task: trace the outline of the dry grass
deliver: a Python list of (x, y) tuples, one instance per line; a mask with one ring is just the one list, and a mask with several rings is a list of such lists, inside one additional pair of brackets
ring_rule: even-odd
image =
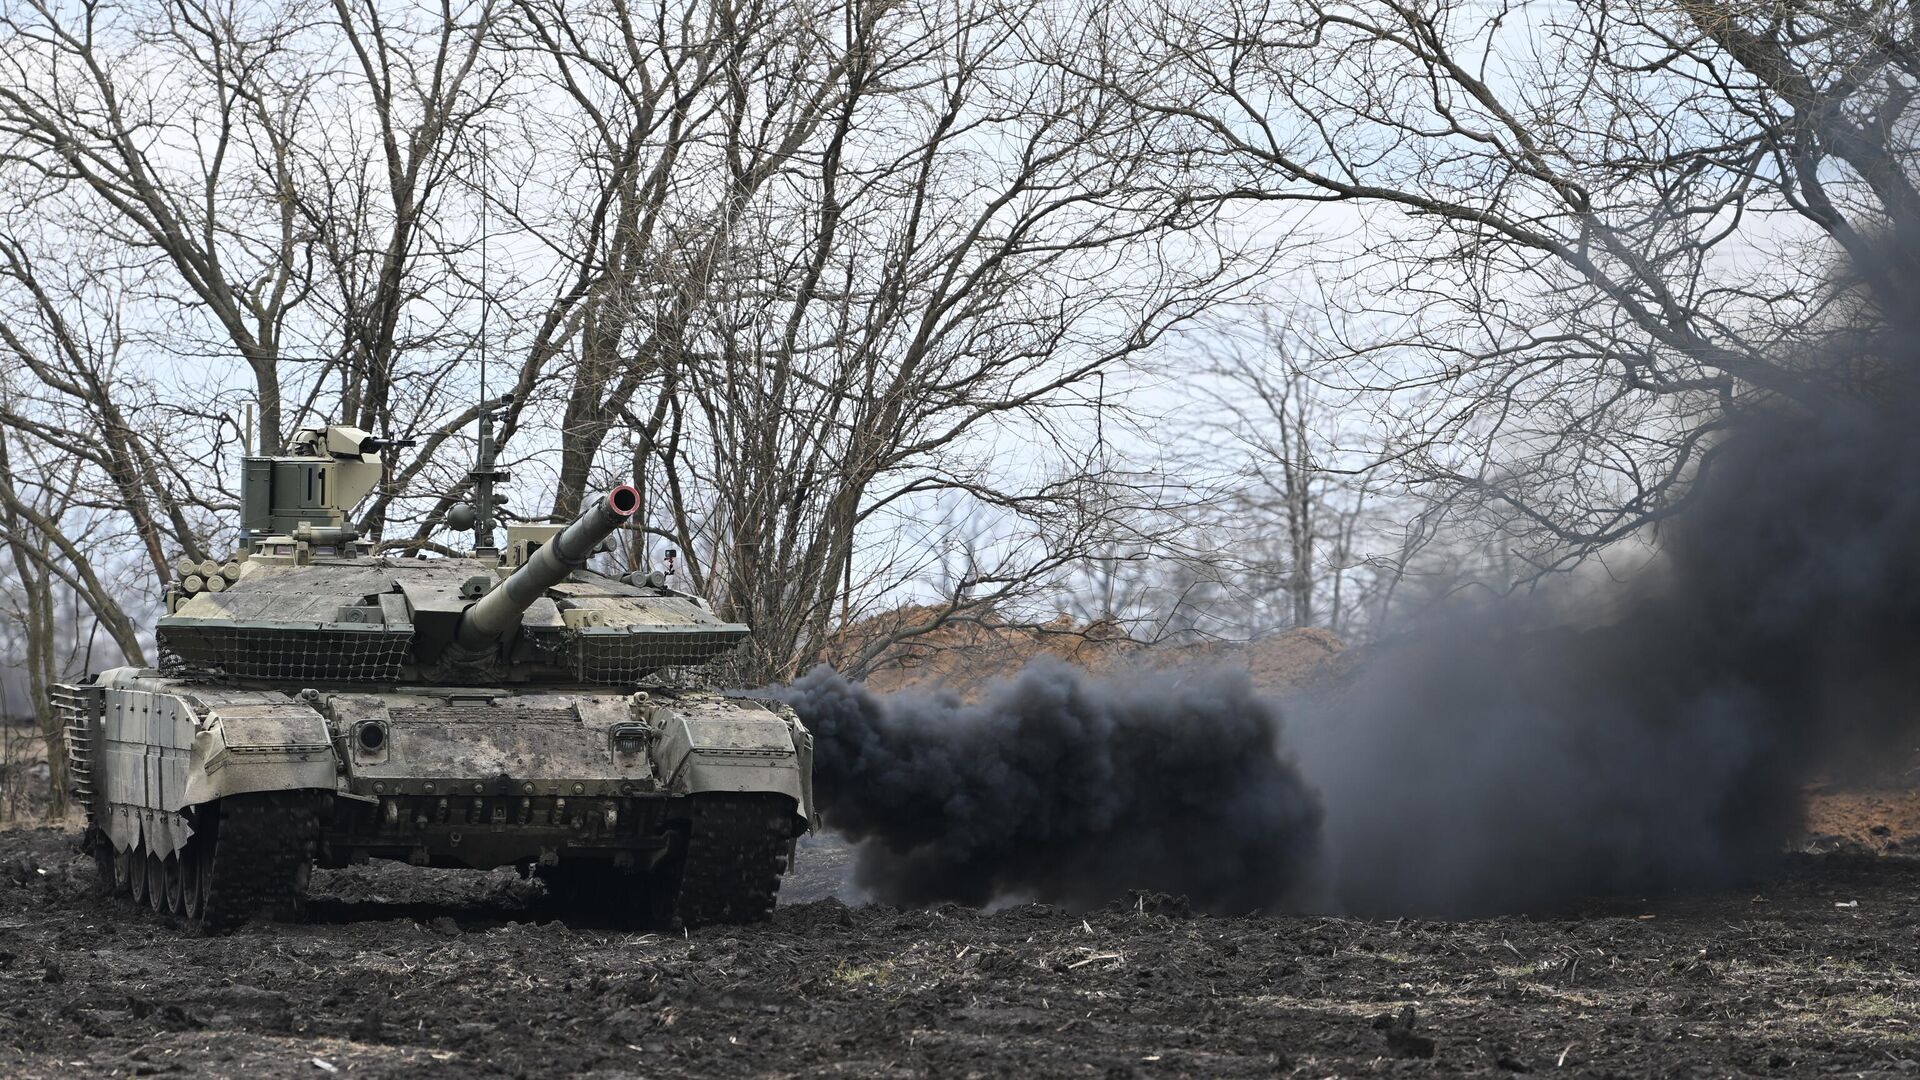
[(32, 720), (9, 719), (0, 722), (0, 828), (29, 824), (41, 824), (55, 819), (49, 815), (54, 800), (45, 739)]

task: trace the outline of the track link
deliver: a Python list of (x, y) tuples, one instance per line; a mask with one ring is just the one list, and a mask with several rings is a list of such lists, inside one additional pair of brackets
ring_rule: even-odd
[(772, 916), (781, 877), (789, 868), (794, 816), (793, 800), (779, 794), (701, 795), (693, 798), (693, 813), (672, 910), (684, 927), (762, 921)]
[(187, 848), (190, 856), (201, 859), (201, 874), (206, 875), (205, 902), (200, 924), (211, 933), (230, 929), (258, 915), (295, 920), (303, 915), (306, 888), (319, 827), (320, 796), (305, 792), (275, 792), (230, 796), (221, 800), (210, 834), (197, 835)]

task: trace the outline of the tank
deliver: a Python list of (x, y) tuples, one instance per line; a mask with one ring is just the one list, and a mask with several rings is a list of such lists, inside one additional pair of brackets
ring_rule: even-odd
[(159, 667), (109, 669), (53, 691), (68, 737), (74, 789), (104, 888), (214, 931), (260, 916), (299, 918), (311, 869), (381, 859), (476, 870), (510, 866), (543, 879), (562, 900), (660, 928), (765, 919), (802, 835), (813, 823), (811, 735), (784, 704), (703, 689), (684, 672), (733, 650), (748, 634), (656, 571), (610, 576), (587, 569), (590, 556), (639, 509), (635, 489), (617, 486), (568, 525), (508, 525), (505, 548), (494, 548), (491, 445), (484, 425), (477, 502), (448, 516), (475, 529), (473, 552), (439, 557), (388, 554), (354, 533), (347, 513), (381, 480), (386, 442), (340, 425), (299, 433), (286, 455), (244, 458), (241, 547), (230, 559), (180, 565), (156, 628)]

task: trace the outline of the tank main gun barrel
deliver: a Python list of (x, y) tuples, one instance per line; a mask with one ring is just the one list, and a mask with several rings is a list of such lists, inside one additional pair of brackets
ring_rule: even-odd
[(583, 568), (598, 546), (638, 510), (639, 497), (636, 488), (621, 484), (546, 543), (540, 546), (516, 571), (464, 611), (456, 633), (456, 643), (463, 651), (476, 652), (490, 647), (517, 625), (526, 609), (575, 570)]

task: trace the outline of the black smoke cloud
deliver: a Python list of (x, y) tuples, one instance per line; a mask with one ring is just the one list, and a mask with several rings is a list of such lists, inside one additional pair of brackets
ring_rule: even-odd
[(819, 737), (820, 797), (830, 825), (861, 841), (859, 877), (889, 901), (982, 900), (1011, 893), (1092, 904), (1140, 887), (1191, 894), (1218, 911), (1290, 905), (1363, 913), (1455, 915), (1550, 908), (1579, 897), (1731, 884), (1767, 870), (1799, 823), (1806, 781), (1913, 742), (1920, 654), (1920, 395), (1913, 388), (1911, 337), (1852, 350), (1848, 361), (1804, 365), (1809, 377), (1837, 380), (1727, 415), (1683, 506), (1656, 534), (1659, 556), (1630, 582), (1598, 599), (1606, 617), (1574, 617), (1536, 597), (1447, 610), (1369, 655), (1341, 685), (1292, 702), (1283, 748), (1277, 712), (1236, 675), (1101, 684), (1046, 665), (966, 706), (949, 696), (877, 698), (822, 671), (799, 682), (789, 696)]
[(1811, 407), (1778, 405), (1738, 418), (1713, 452), (1680, 517), (1661, 533), (1659, 559), (1607, 603), (1613, 621), (1588, 630), (1550, 629), (1556, 618), (1525, 600), (1452, 613), (1373, 655), (1346, 687), (1294, 708), (1294, 746), (1326, 809), (1324, 903), (1366, 913), (1462, 914), (1547, 907), (1581, 895), (1723, 885), (1766, 870), (1800, 822), (1803, 786), (1817, 771), (1849, 768), (1863, 747), (1901, 748), (1912, 734), (1920, 623), (1920, 413), (1899, 396), (1843, 395)]
[(903, 904), (1021, 897), (1089, 907), (1139, 889), (1184, 894), (1200, 909), (1243, 913), (1284, 901), (1305, 877), (1319, 833), (1319, 809), (1294, 768), (1279, 754), (1280, 720), (1276, 707), (1257, 696), (1244, 672), (1160, 673), (1097, 681), (1056, 662), (1038, 662), (970, 704), (949, 693), (876, 695), (822, 667), (779, 692), (806, 721), (816, 738), (815, 788), (828, 826), (859, 843), (856, 882), (884, 901)]

